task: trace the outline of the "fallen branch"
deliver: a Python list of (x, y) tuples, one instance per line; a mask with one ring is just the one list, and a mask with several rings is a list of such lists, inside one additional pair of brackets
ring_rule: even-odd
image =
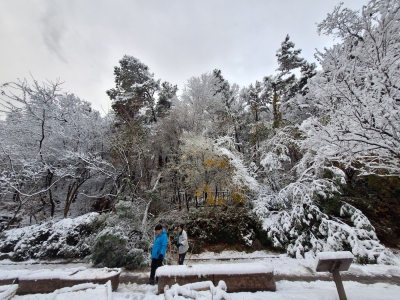
[(165, 286), (164, 291), (164, 300), (172, 300), (179, 295), (187, 298), (198, 299), (199, 293), (195, 290), (202, 290), (209, 289), (212, 295), (213, 295), (212, 300), (232, 300), (227, 292), (227, 287), (224, 281), (220, 280), (216, 288), (212, 281), (206, 281), (193, 283), (180, 286), (179, 284), (173, 284), (170, 289), (168, 285)]

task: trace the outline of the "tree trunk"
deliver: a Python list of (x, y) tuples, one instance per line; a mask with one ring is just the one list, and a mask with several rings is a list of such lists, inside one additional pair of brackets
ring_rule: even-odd
[(74, 181), (68, 188), (68, 191), (66, 199), (66, 203), (64, 209), (64, 218), (66, 218), (68, 214), (71, 205), (73, 201), (77, 196), (78, 190), (81, 185), (87, 181), (90, 177), (90, 173), (89, 171), (85, 169), (81, 174), (79, 178)]
[(21, 197), (19, 193), (20, 192), (15, 191), (13, 197), (13, 201), (18, 201), (19, 203), (17, 208), (14, 212), (14, 214), (12, 218), (8, 220), (6, 226), (2, 227), (0, 227), (0, 232), (8, 229), (11, 224), (16, 218), (16, 217), (20, 210), (22, 206), (22, 202)]
[(279, 105), (278, 103), (279, 99), (279, 95), (276, 93), (274, 93), (273, 103), (273, 128), (278, 128), (280, 125), (281, 120), (281, 116), (279, 112)]
[(237, 127), (235, 124), (234, 128), (234, 132), (236, 144), (236, 147), (239, 153), (240, 152), (241, 154), (241, 149), (240, 145), (238, 131), (237, 132)]
[(79, 186), (77, 182), (73, 182), (68, 188), (68, 192), (67, 194), (66, 201), (64, 209), (64, 213), (63, 217), (66, 218), (67, 218), (68, 213), (72, 202), (74, 198), (75, 197)]
[[(142, 222), (142, 234), (145, 234), (146, 228), (146, 223), (148, 212), (149, 209), (152, 202), (152, 201), (151, 197), (150, 199), (146, 205), (146, 206), (143, 217)], [(158, 178), (152, 190), (153, 191), (155, 190), (159, 182), (160, 176), (161, 178), (161, 172), (158, 176)]]
[(54, 216), (55, 210), (55, 204), (52, 195), (51, 188), (50, 188), (52, 181), (53, 177), (53, 173), (48, 169), (48, 173), (46, 177), (46, 188), (48, 188), (49, 198), (50, 203), (51, 207), (51, 218), (55, 217)]
[(185, 198), (187, 210), (189, 213), (189, 201), (188, 196), (186, 190), (185, 193)]
[(178, 191), (178, 210), (181, 210), (182, 206), (181, 194), (179, 190)]

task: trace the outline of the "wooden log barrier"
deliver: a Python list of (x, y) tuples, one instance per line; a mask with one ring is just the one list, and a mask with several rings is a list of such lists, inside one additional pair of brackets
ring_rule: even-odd
[(110, 279), (113, 292), (118, 289), (121, 270), (117, 268), (113, 269), (104, 268), (102, 269), (95, 269), (77, 268), (71, 272), (68, 270), (37, 270), (30, 272), (27, 274), (22, 274), (17, 277), (15, 281), (18, 285), (17, 295), (21, 295), (39, 293), (51, 293), (58, 289), (69, 287), (80, 284), (85, 283), (106, 284)]
[(164, 266), (157, 269), (156, 274), (158, 278), (158, 293), (163, 293), (165, 285), (171, 286), (176, 283), (183, 285), (191, 283), (206, 281), (211, 281), (216, 286), (221, 279), (226, 283), (229, 292), (245, 292), (268, 291), (276, 291), (276, 284), (274, 278), (274, 271), (273, 266), (260, 262), (255, 263), (215, 264), (201, 264), (189, 266), (185, 265)]

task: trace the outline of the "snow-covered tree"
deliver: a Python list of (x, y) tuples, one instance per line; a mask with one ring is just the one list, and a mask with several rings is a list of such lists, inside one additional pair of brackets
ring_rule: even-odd
[(149, 67), (136, 58), (125, 54), (119, 62), (120, 66), (114, 67), (115, 83), (115, 88), (106, 91), (107, 94), (113, 102), (112, 107), (118, 116), (124, 120), (136, 117), (143, 108), (145, 113), (149, 113), (151, 121), (156, 122), (157, 118), (155, 108), (155, 94), (160, 88), (160, 80), (154, 80), (154, 74), (150, 73)]
[(214, 140), (200, 135), (186, 134), (180, 139), (179, 154), (176, 160), (171, 160), (166, 166), (163, 173), (164, 185), (169, 181), (175, 182), (174, 188), (175, 192), (185, 192), (185, 194), (190, 200), (203, 199), (208, 204), (226, 205), (228, 198), (236, 200), (238, 204), (246, 201), (246, 193), (256, 192), (259, 187), (258, 183), (251, 175), (248, 169), (244, 163), (242, 155), (236, 150), (234, 140), (229, 137), (224, 137)]
[(1, 100), (8, 108), (0, 136), (0, 140), (2, 163), (0, 181), (3, 193), (12, 193), (19, 203), (16, 213), (26, 204), (39, 203), (33, 206), (30, 213), (34, 215), (48, 204), (51, 208), (50, 215), (54, 215), (56, 201), (53, 196), (53, 189), (55, 184), (60, 181), (69, 188), (65, 200), (65, 216), (68, 211), (70, 204), (76, 199), (79, 187), (89, 178), (102, 171), (108, 170), (106, 176), (110, 176), (114, 171), (112, 166), (103, 160), (103, 156), (108, 147), (105, 137), (107, 132), (107, 120), (91, 108), (89, 103), (82, 100), (71, 94), (62, 94), (59, 82), (49, 82), (41, 84), (34, 80), (32, 85), (25, 80), (5, 84)]
[(243, 102), (239, 95), (239, 86), (236, 84), (230, 84), (222, 75), (222, 70), (216, 69), (213, 71), (213, 75), (216, 79), (215, 85), (216, 89), (215, 94), (221, 94), (224, 107), (224, 111), (216, 112), (220, 115), (218, 127), (220, 128), (224, 128), (224, 130), (220, 131), (220, 134), (224, 135), (228, 134), (233, 136), (235, 141), (235, 146), (239, 152), (243, 152), (243, 147), (242, 142), (243, 140), (241, 136), (241, 127), (244, 122), (241, 120), (241, 116), (243, 116), (244, 111)]
[(223, 112), (224, 110), (223, 94), (217, 92), (218, 88), (218, 81), (216, 77), (209, 73), (205, 73), (198, 77), (193, 77), (189, 79), (185, 85), (181, 98), (181, 102), (178, 104), (181, 106), (182, 116), (182, 124), (185, 129), (194, 133), (209, 136), (215, 136), (215, 126), (219, 117), (217, 112)]
[(346, 167), (350, 166), (360, 170), (362, 174), (376, 174), (383, 175), (387, 174), (400, 175), (400, 58), (399, 54), (400, 42), (400, 1), (371, 1), (359, 12), (350, 10), (339, 6), (318, 26), (319, 32), (341, 39), (341, 43), (317, 54), (323, 70), (310, 81), (308, 99), (320, 107), (321, 113), (319, 118), (311, 118), (303, 123), (303, 128), (307, 131), (310, 138), (310, 145), (320, 141), (324, 142), (319, 151), (323, 151), (330, 160), (337, 161)]
[(295, 45), (290, 39), (290, 35), (286, 35), (285, 40), (281, 43), (281, 47), (277, 51), (276, 57), (279, 65), (277, 71), (280, 71), (282, 77), (283, 76), (288, 75), (292, 70), (297, 69), (303, 66), (305, 62), (304, 58), (299, 57), (300, 52), (301, 54), (301, 49), (293, 49)]
[[(291, 170), (292, 179), (278, 189), (264, 188), (254, 203), (256, 212), (261, 216), (267, 217), (265, 226), (276, 247), (283, 247), (291, 256), (302, 257), (324, 251), (351, 250), (360, 262), (377, 263), (393, 263), (393, 254), (379, 242), (373, 227), (365, 215), (358, 209), (340, 199), (341, 187), (346, 181), (345, 168), (350, 166), (360, 170), (360, 174), (399, 175), (399, 77), (399, 33), (400, 1), (370, 1), (360, 13), (338, 7), (319, 25), (320, 32), (333, 35), (341, 39), (341, 43), (317, 54), (323, 70), (314, 75), (315, 67), (303, 66), (303, 71), (313, 75), (294, 98), (287, 103), (301, 105), (309, 112), (315, 114), (304, 121), (299, 128), (305, 133), (292, 138), (292, 143), (298, 151), (297, 163)], [(284, 164), (291, 161), (287, 147), (290, 143), (282, 143), (284, 130), (280, 129), (274, 137), (263, 144), (262, 171), (277, 169), (283, 169)], [(341, 208), (336, 217), (327, 214), (323, 209), (326, 202)]]
[(258, 81), (256, 81), (254, 85), (250, 84), (248, 88), (243, 89), (241, 92), (241, 97), (244, 98), (248, 105), (253, 116), (253, 119), (255, 123), (259, 122), (261, 118), (263, 112), (265, 112), (269, 111), (269, 107), (267, 102), (266, 101), (266, 97), (264, 97), (262, 83)]
[(158, 117), (163, 117), (168, 113), (172, 106), (172, 102), (175, 100), (176, 102), (176, 94), (178, 90), (177, 86), (171, 84), (167, 82), (163, 82), (160, 87), (160, 90), (158, 94), (158, 98), (156, 106), (156, 113)]
[[(306, 85), (308, 80), (315, 75), (315, 64), (308, 63), (305, 59), (300, 57), (301, 49), (294, 49), (295, 45), (290, 39), (288, 34), (277, 51), (278, 69), (277, 67), (278, 74), (274, 76), (268, 76), (264, 78), (264, 97), (268, 98), (271, 105), (271, 110), (273, 114), (273, 128), (279, 128), (284, 120), (291, 121), (295, 121), (293, 117), (291, 112), (294, 108), (290, 105), (289, 101), (296, 96), (297, 93), (306, 93)], [(299, 70), (301, 74), (301, 78), (299, 80), (294, 73), (295, 70)], [(284, 118), (283, 114), (288, 114)]]

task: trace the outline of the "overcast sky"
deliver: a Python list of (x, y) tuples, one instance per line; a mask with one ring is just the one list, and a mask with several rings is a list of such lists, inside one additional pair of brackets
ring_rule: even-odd
[[(182, 90), (186, 81), (190, 78), (218, 68), (229, 82), (245, 86), (274, 73), (277, 66), (275, 54), (287, 33), (308, 61), (314, 61), (315, 48), (322, 49), (333, 44), (332, 38), (318, 35), (315, 27), (341, 0), (141, 0), (0, 0), (0, 84), (34, 76), (38, 81), (61, 79), (65, 92), (70, 92), (91, 103), (95, 109), (104, 112), (108, 111), (111, 103), (105, 92), (114, 86), (113, 68), (125, 54), (138, 58), (149, 67), (155, 78), (175, 84)], [(368, 0), (342, 0), (345, 7), (359, 10)]]

